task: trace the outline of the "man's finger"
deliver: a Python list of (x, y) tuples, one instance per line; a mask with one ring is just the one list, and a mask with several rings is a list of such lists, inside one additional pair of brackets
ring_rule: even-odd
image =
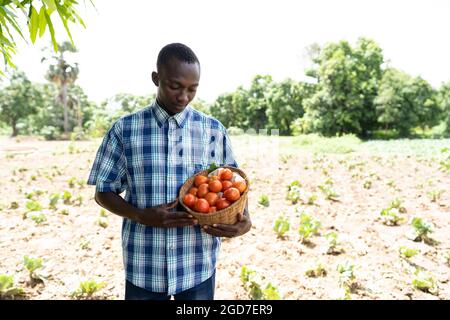
[(226, 231), (215, 227), (209, 226), (203, 226), (202, 230), (211, 235), (219, 237), (231, 237), (235, 236), (235, 232)]
[(170, 212), (170, 218), (178, 219), (189, 218), (193, 218), (195, 217), (186, 212), (178, 211), (174, 211), (176, 212)]

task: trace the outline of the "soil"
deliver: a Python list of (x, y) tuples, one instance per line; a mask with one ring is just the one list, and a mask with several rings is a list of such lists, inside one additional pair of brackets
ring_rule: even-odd
[[(240, 278), (242, 266), (256, 271), (261, 286), (265, 287), (269, 282), (278, 289), (281, 299), (337, 299), (344, 298), (337, 266), (347, 262), (354, 265), (354, 280), (348, 298), (356, 299), (450, 299), (450, 268), (448, 258), (450, 251), (450, 173), (442, 171), (437, 160), (432, 158), (396, 155), (381, 156), (363, 152), (319, 155), (300, 150), (282, 155), (263, 147), (255, 153), (246, 146), (237, 145), (235, 151), (240, 166), (250, 178), (249, 209), (253, 225), (251, 231), (241, 237), (223, 240), (217, 268), (215, 299), (251, 299)], [(2, 164), (0, 172), (0, 274), (14, 275), (15, 285), (23, 288), (25, 292), (23, 299), (74, 299), (71, 295), (78, 287), (80, 282), (91, 279), (105, 283), (105, 287), (94, 294), (93, 299), (123, 299), (124, 281), (120, 234), (121, 218), (108, 212), (103, 212), (93, 199), (94, 187), (84, 185), (97, 149), (101, 141), (59, 141), (49, 142), (30, 137), (22, 137), (18, 139), (0, 138), (0, 157)], [(406, 220), (395, 227), (383, 224), (379, 213), (397, 198), (401, 199), (406, 212), (399, 214)], [(302, 243), (298, 232), (299, 217), (304, 211), (322, 223), (317, 233)], [(433, 225), (433, 232), (429, 235), (435, 242), (412, 241), (412, 217), (420, 217)], [(301, 202), (294, 204), (286, 199), (287, 186), (296, 180), (300, 182), (302, 191), (316, 194), (314, 205)], [(27, 193), (41, 189), (42, 193), (33, 197), (42, 204), (46, 221), (38, 223), (26, 213)], [(436, 290), (422, 291), (412, 285), (416, 268), (425, 269), (436, 280)], [(23, 265), (24, 255), (42, 258), (44, 267), (36, 272), (45, 280), (30, 282), (30, 275)], [(290, 220), (290, 228), (283, 237), (278, 237), (273, 228), (274, 222), (282, 212)], [(49, 208), (49, 196), (65, 190), (71, 193), (72, 203), (65, 204), (60, 200), (55, 211)], [(326, 235), (334, 231), (338, 236), (338, 252), (329, 255)], [(326, 275), (310, 278), (304, 273), (319, 263), (325, 267)], [(326, 181), (339, 195), (335, 200), (327, 199), (320, 188)], [(400, 246), (419, 250), (418, 254), (408, 259), (399, 257)], [(261, 195), (267, 195), (271, 204), (267, 207), (258, 203)], [(106, 227), (100, 226), (99, 219), (108, 221)], [(433, 199), (430, 193), (438, 191), (439, 195)]]

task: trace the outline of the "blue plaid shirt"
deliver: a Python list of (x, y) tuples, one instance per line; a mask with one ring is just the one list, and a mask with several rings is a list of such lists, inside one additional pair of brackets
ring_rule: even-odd
[[(187, 106), (183, 112), (171, 116), (155, 102), (139, 111), (123, 117), (114, 123), (105, 136), (99, 148), (87, 184), (95, 185), (98, 192), (114, 192), (119, 194), (125, 191), (124, 200), (138, 208), (146, 208), (174, 201), (183, 183), (192, 175), (207, 168), (211, 164), (237, 166), (225, 127), (217, 120)], [(220, 246), (220, 238), (212, 236), (201, 230), (199, 226), (190, 226), (174, 228), (149, 227), (124, 218), (122, 226), (122, 244), (126, 279), (139, 287), (155, 292), (164, 292), (171, 295), (190, 289), (211, 277), (215, 269)]]

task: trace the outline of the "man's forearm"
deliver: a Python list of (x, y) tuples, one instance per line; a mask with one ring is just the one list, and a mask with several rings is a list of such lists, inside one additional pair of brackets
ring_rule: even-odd
[(98, 204), (109, 211), (122, 217), (130, 219), (136, 221), (138, 218), (140, 211), (140, 209), (133, 206), (125, 201), (122, 197), (117, 194), (113, 192), (96, 192), (95, 199)]

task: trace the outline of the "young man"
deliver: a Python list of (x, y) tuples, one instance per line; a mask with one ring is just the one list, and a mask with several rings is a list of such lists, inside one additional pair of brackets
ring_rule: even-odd
[[(190, 300), (198, 299), (205, 300), (214, 298), (215, 270), (220, 244), (220, 237), (236, 237), (250, 231), (251, 225), (247, 207), (240, 215), (237, 224), (199, 227), (196, 220), (185, 211), (173, 209), (180, 187), (192, 175), (201, 170), (208, 168), (210, 164), (237, 166), (226, 130), (218, 120), (197, 111), (189, 106), (196, 93), (200, 77), (200, 64), (194, 52), (184, 44), (174, 43), (163, 47), (157, 58), (157, 72), (152, 72), (152, 80), (157, 88), (157, 99), (149, 106), (135, 113), (123, 117), (114, 123), (105, 136), (96, 156), (88, 181), (89, 185), (96, 185), (95, 199), (98, 204), (113, 213), (123, 217), (122, 233), (123, 256), (126, 275), (125, 299), (167, 300), (171, 298)], [(124, 199), (118, 195), (126, 190)]]

